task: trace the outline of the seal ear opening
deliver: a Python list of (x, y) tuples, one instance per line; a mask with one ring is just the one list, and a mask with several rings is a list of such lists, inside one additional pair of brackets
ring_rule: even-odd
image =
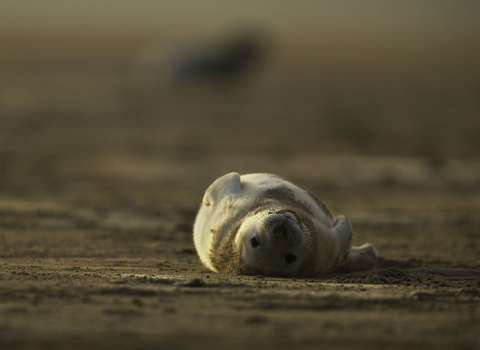
[(205, 206), (209, 206), (219, 201), (226, 196), (239, 193), (241, 192), (240, 177), (239, 173), (232, 172), (221, 177), (214, 181), (209, 187), (206, 191), (203, 199), (203, 203)]

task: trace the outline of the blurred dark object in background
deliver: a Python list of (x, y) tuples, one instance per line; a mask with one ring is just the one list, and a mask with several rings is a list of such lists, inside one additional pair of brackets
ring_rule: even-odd
[(147, 46), (134, 61), (131, 76), (134, 89), (142, 89), (162, 88), (171, 85), (182, 86), (193, 83), (223, 85), (240, 83), (244, 77), (261, 64), (267, 53), (267, 40), (258, 30), (250, 29), (221, 31), (222, 35), (211, 34), (206, 37), (178, 39), (171, 44), (157, 43)]
[(252, 66), (258, 62), (262, 55), (263, 46), (258, 36), (253, 33), (244, 33), (239, 35), (236, 35), (210, 47), (186, 48), (185, 52), (180, 52), (178, 56), (173, 59), (171, 63), (171, 67), (175, 79), (182, 80), (196, 79), (206, 77), (221, 79), (233, 79), (246, 73)]

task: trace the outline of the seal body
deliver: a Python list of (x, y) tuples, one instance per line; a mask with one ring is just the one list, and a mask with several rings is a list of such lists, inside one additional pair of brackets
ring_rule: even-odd
[(194, 243), (201, 261), (208, 268), (219, 273), (277, 276), (311, 277), (338, 270), (343, 271), (366, 270), (375, 267), (377, 256), (375, 248), (369, 244), (358, 247), (352, 247), (352, 228), (348, 219), (343, 216), (334, 217), (328, 208), (310, 192), (302, 189), (290, 182), (271, 174), (250, 174), (241, 176), (237, 173), (229, 173), (217, 179), (206, 191), (194, 225)]

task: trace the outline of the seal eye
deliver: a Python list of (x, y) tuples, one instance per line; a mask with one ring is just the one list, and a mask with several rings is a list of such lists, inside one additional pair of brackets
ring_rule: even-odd
[(254, 249), (255, 248), (259, 246), (259, 243), (257, 239), (256, 238), (252, 238), (251, 241), (251, 245)]
[(285, 256), (285, 262), (287, 262), (289, 264), (294, 263), (296, 260), (296, 256), (293, 254), (288, 254), (286, 255)]

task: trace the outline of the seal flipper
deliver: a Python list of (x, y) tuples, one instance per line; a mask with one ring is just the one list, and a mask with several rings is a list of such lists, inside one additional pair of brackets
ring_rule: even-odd
[(240, 175), (237, 173), (230, 173), (219, 178), (209, 186), (204, 195), (201, 207), (196, 217), (194, 225), (194, 243), (200, 259), (205, 266), (210, 269), (216, 271), (212, 264), (209, 257), (212, 247), (216, 247), (224, 238), (224, 233), (218, 231), (218, 227), (221, 221), (223, 216), (227, 215), (225, 211), (225, 205), (221, 205), (222, 200), (226, 197), (232, 198), (241, 192), (240, 181)]
[(335, 218), (334, 226), (332, 229), (332, 233), (334, 234), (336, 241), (336, 252), (335, 265), (337, 266), (342, 264), (346, 262), (349, 256), (352, 245), (352, 240), (353, 234), (351, 225), (349, 219), (344, 216), (340, 215)]
[(221, 177), (212, 183), (206, 191), (203, 199), (203, 203), (206, 207), (214, 204), (218, 201), (229, 195), (237, 194), (241, 192), (240, 175), (237, 173), (232, 172)]
[(337, 269), (337, 271), (342, 272), (363, 271), (373, 269), (375, 266), (377, 261), (378, 253), (374, 246), (368, 243), (358, 247), (352, 247), (350, 254), (346, 262)]

